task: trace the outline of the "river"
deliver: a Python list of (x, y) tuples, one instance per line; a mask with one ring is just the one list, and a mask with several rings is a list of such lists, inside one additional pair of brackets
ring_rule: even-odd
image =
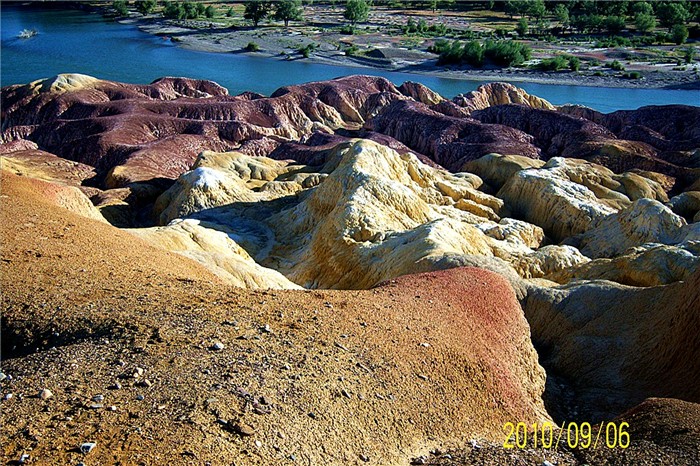
[[(352, 74), (366, 74), (386, 77), (397, 85), (409, 80), (420, 82), (446, 97), (451, 97), (477, 88), (482, 82), (372, 69), (310, 63), (304, 60), (286, 61), (246, 54), (212, 53), (193, 51), (178, 47), (169, 40), (144, 33), (134, 25), (118, 23), (106, 20), (99, 14), (76, 10), (27, 6), (2, 2), (0, 85), (24, 83), (62, 73), (81, 73), (105, 79), (133, 83), (148, 83), (161, 76), (183, 76), (213, 80), (229, 89), (233, 95), (247, 90), (269, 95), (280, 86), (327, 79)], [(650, 89), (599, 88), (528, 83), (514, 83), (528, 92), (544, 98), (555, 104), (575, 103), (606, 112), (622, 109), (633, 109), (641, 106), (680, 103), (687, 104), (697, 99), (697, 91)], [(17, 35), (23, 28), (39, 30), (39, 35), (28, 39), (18, 39)]]

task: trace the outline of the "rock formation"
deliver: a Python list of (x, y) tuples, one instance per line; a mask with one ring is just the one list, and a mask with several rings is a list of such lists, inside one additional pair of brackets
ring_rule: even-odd
[[(220, 277), (184, 257), (155, 248), (133, 235), (58, 207), (36, 190), (31, 180), (2, 172), (3, 204), (0, 233), (2, 237), (3, 353), (11, 356), (3, 363), (3, 393), (16, 393), (13, 399), (3, 399), (3, 462), (18, 458), (26, 449), (26, 435), (9, 435), (31, 424), (33, 461), (70, 463), (85, 460), (74, 444), (96, 442), (90, 462), (179, 462), (194, 455), (204, 461), (284, 462), (292, 455), (301, 460), (333, 465), (355, 463), (361, 454), (384, 464), (402, 463), (407, 456), (444, 445), (464, 445), (472, 438), (501, 439), (503, 423), (515, 417), (532, 423), (549, 420), (541, 400), (545, 379), (529, 337), (528, 327), (511, 287), (498, 274), (467, 268), (400, 278), (371, 291), (247, 291), (225, 285)], [(61, 428), (53, 428), (55, 413), (81, 409), (81, 422), (62, 421)], [(155, 434), (144, 449), (132, 443), (133, 426)], [(40, 384), (55, 395), (46, 401), (28, 396), (18, 400), (18, 393), (33, 393)], [(90, 401), (101, 394), (103, 402)]]
[[(134, 401), (132, 391), (118, 391), (114, 421), (98, 441), (111, 444), (141, 418), (147, 431), (158, 431), (166, 421), (176, 441), (187, 439), (187, 451), (162, 449), (139, 458), (98, 453), (101, 462), (159, 463), (259, 455), (263, 465), (292, 457), (320, 464), (351, 464), (366, 457), (403, 461), (405, 453), (480, 436), (502, 440), (503, 421), (548, 419), (541, 397), (557, 420), (607, 420), (653, 395), (699, 402), (699, 369), (700, 163), (697, 106), (658, 106), (606, 115), (578, 107), (556, 107), (513, 86), (495, 82), (449, 101), (417, 83), (393, 84), (382, 78), (356, 76), (280, 88), (269, 97), (247, 92), (235, 97), (213, 82), (167, 77), (145, 85), (115, 83), (77, 74), (60, 76), (2, 89), (2, 221), (3, 349), (11, 352), (9, 367), (19, 373), (18, 393), (48, 382), (62, 413), (81, 396), (75, 387), (113, 384), (116, 360), (150, 365), (163, 397), (137, 376), (134, 387), (145, 399)], [(28, 419), (49, 422), (37, 405), (3, 401), (4, 433)], [(58, 444), (62, 463), (76, 461), (58, 430), (50, 430), (32, 445), (37, 455)], [(92, 366), (64, 368), (77, 350)], [(70, 423), (71, 440), (87, 434)], [(546, 383), (537, 357), (549, 373)]]
[(570, 382), (579, 402), (576, 408), (592, 417), (604, 417), (608, 413), (626, 409), (650, 396), (664, 396), (699, 402), (700, 398), (700, 381), (696, 379), (700, 373), (700, 341), (695, 330), (700, 323), (700, 273), (696, 267), (692, 274), (683, 282), (648, 288), (636, 288), (603, 281), (577, 282), (554, 288), (539, 287), (531, 290), (524, 305), (524, 310), (532, 329), (533, 340), (538, 347), (547, 348), (542, 363)]

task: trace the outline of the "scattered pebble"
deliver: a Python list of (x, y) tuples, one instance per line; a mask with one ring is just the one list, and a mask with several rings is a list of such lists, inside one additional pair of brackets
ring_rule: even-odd
[(422, 380), (427, 381), (428, 379), (428, 377), (426, 375), (422, 374), (417, 374), (418, 378), (420, 378)]
[(137, 367), (136, 367), (134, 371), (133, 376), (135, 378), (141, 377), (144, 373), (145, 372), (143, 368)]
[(104, 401), (104, 396), (100, 394), (93, 397), (92, 400), (96, 402), (100, 402)]
[(87, 454), (91, 452), (96, 446), (96, 443), (92, 442), (85, 442), (80, 445), (80, 450), (83, 454)]
[(114, 412), (117, 410), (117, 407), (113, 405), (109, 407), (108, 410)]
[(430, 347), (430, 344), (426, 342), (424, 342), (419, 345), (422, 347)]
[(477, 442), (476, 440), (472, 439), (471, 438), (470, 443), (472, 447), (472, 448), (476, 449), (480, 449), (481, 447)]
[(140, 401), (144, 400), (144, 396), (140, 394), (139, 393), (136, 397), (136, 400)]
[(426, 458), (423, 455), (412, 460), (410, 464), (413, 465), (425, 465), (427, 462)]
[(116, 383), (109, 387), (109, 389), (116, 390), (120, 390), (122, 387), (122, 385), (118, 382), (116, 382)]
[(546, 460), (544, 460), (542, 464), (542, 466), (552, 466), (554, 465), (550, 462)]
[(335, 346), (345, 351), (349, 351), (349, 349), (345, 346), (337, 342), (335, 342)]
[(103, 404), (97, 403), (92, 403), (87, 406), (90, 409), (101, 409), (105, 406)]
[(144, 379), (144, 380), (138, 383), (137, 385), (139, 386), (148, 388), (152, 386), (153, 384), (148, 379)]
[(25, 453), (21, 455), (19, 461), (17, 461), (21, 464), (25, 463), (26, 461), (30, 459), (30, 455)]
[(369, 457), (363, 454), (359, 454), (361, 455), (358, 455), (360, 460), (364, 462), (369, 462)]
[(266, 324), (260, 329), (264, 332), (267, 333), (271, 333), (272, 331), (270, 326), (268, 325), (270, 324)]
[(242, 436), (250, 436), (254, 435), (255, 431), (253, 427), (243, 423), (238, 423), (233, 426), (233, 431), (237, 433)]
[(225, 347), (226, 346), (222, 343), (217, 341), (211, 346), (211, 350), (218, 351), (223, 350)]
[(341, 389), (341, 395), (349, 399), (351, 399), (351, 394), (345, 389)]
[(0, 381), (4, 381), (7, 377), (4, 373), (0, 372)]
[(255, 443), (256, 447), (260, 448), (262, 446), (262, 442), (260, 440), (256, 440)]
[(3, 399), (6, 400), (8, 400), (12, 398), (13, 396), (13, 394), (11, 393), (7, 393), (4, 397)]
[(286, 437), (286, 436), (283, 431), (279, 431), (278, 430), (277, 435), (280, 439), (285, 439)]
[(52, 397), (53, 397), (53, 393), (48, 389), (44, 388), (38, 394), (39, 398), (43, 400), (46, 400)]
[(317, 419), (317, 415), (314, 412), (310, 412), (309, 411), (308, 416), (313, 419)]

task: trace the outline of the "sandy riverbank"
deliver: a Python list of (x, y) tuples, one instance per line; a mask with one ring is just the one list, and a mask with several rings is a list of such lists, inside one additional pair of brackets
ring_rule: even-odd
[[(377, 68), (393, 71), (429, 75), (463, 80), (526, 82), (546, 84), (621, 88), (700, 89), (700, 65), (690, 66), (683, 71), (673, 69), (677, 64), (650, 64), (642, 62), (630, 62), (627, 71), (640, 71), (643, 79), (625, 79), (621, 73), (599, 66), (576, 72), (569, 71), (547, 72), (526, 68), (490, 68), (474, 69), (467, 66), (437, 66), (437, 56), (424, 51), (402, 47), (395, 38), (379, 34), (368, 34), (353, 36), (344, 35), (325, 28), (288, 28), (264, 26), (255, 29), (246, 27), (230, 28), (203, 21), (175, 21), (153, 16), (148, 18), (136, 17), (121, 21), (135, 24), (144, 32), (158, 36), (191, 50), (222, 53), (249, 53), (280, 60), (304, 60), (315, 63), (362, 68)], [(366, 50), (374, 50), (370, 55), (348, 56), (344, 50), (352, 44)], [(305, 59), (298, 49), (313, 43), (317, 48)], [(252, 42), (260, 48), (255, 52), (249, 52), (245, 49)]]

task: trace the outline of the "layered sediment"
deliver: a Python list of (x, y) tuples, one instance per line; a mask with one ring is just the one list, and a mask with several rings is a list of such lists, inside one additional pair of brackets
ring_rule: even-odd
[[(51, 375), (58, 361), (114, 332), (116, 339), (97, 353), (106, 362), (138, 346), (133, 359), (149, 366), (172, 398), (193, 400), (175, 410), (162, 396), (163, 416), (119, 394), (114, 402), (149, 420), (149, 428), (161, 428), (167, 416), (186, 419), (171, 432), (184, 441), (200, 428), (202, 446), (187, 450), (198, 457), (221, 436), (227, 441), (215, 450), (223, 456), (241, 454), (240, 423), (259, 424), (259, 464), (294, 455), (327, 464), (346, 464), (373, 452), (391, 465), (403, 452), (475, 438), (499, 439), (505, 420), (607, 420), (652, 396), (698, 402), (700, 343), (691, 331), (699, 325), (698, 269), (700, 265), (700, 107), (660, 106), (605, 115), (583, 107), (556, 107), (509, 84), (493, 83), (449, 101), (415, 82), (397, 86), (382, 78), (356, 76), (281, 88), (269, 97), (247, 93), (235, 97), (213, 82), (167, 77), (148, 85), (121, 84), (80, 75), (61, 75), (2, 90), (3, 243), (3, 343), (15, 357), (11, 367), (25, 375), (18, 389), (53, 380), (60, 410), (76, 402), (75, 388), (90, 379), (76, 372), (60, 383)], [(210, 382), (243, 404), (238, 408), (209, 407), (203, 393)], [(154, 357), (165, 352), (164, 344), (185, 352), (177, 373)], [(227, 363), (242, 369), (224, 374), (208, 346), (223, 339)], [(106, 386), (116, 374), (109, 364), (96, 361), (95, 380)], [(37, 452), (68, 439), (53, 433), (36, 441)], [(10, 416), (36, 415), (35, 405), (9, 405)], [(276, 400), (267, 409), (239, 390)], [(94, 333), (80, 331), (79, 315), (86, 316)], [(184, 372), (196, 380), (190, 388), (178, 386)], [(200, 378), (199, 357), (208, 362), (206, 377)], [(350, 420), (342, 427), (330, 421), (340, 416)], [(259, 423), (254, 410), (271, 412)]]

